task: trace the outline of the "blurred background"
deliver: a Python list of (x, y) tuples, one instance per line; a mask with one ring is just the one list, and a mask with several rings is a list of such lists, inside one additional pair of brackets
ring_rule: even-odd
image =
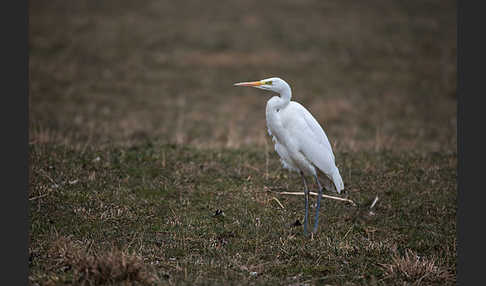
[(244, 146), (261, 146), (270, 142), (265, 123), (265, 103), (273, 94), (255, 89), (234, 87), (232, 83), (278, 76), (286, 80), (292, 87), (293, 99), (305, 105), (321, 124), (336, 151), (381, 150), (456, 151), (456, 1), (417, 1), (380, 0), (360, 1), (339, 0), (235, 1), (70, 1), (29, 1), (29, 101), (30, 143), (59, 143), (81, 148), (88, 146), (129, 145), (149, 140), (162, 143), (187, 144), (200, 148), (238, 148)]

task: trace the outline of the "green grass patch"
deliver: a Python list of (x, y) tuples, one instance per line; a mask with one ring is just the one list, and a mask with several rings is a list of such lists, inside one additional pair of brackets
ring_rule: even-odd
[[(147, 143), (133, 147), (116, 147), (75, 151), (68, 147), (48, 145), (31, 145), (32, 172), (30, 202), (30, 279), (34, 282), (80, 282), (96, 283), (108, 270), (96, 274), (90, 267), (78, 268), (79, 261), (109, 264), (120, 272), (118, 260), (129, 254), (139, 274), (103, 278), (107, 284), (140, 279), (143, 283), (193, 284), (219, 284), (228, 282), (238, 284), (322, 283), (341, 284), (348, 282), (359, 284), (377, 282), (384, 285), (418, 281), (425, 274), (428, 281), (451, 285), (455, 282), (456, 242), (456, 154), (425, 154), (382, 152), (337, 153), (349, 198), (361, 205), (357, 208), (342, 202), (324, 199), (318, 232), (313, 239), (303, 236), (303, 227), (294, 225), (296, 220), (303, 221), (304, 206), (303, 197), (279, 196), (278, 191), (302, 191), (301, 178), (282, 169), (276, 155), (270, 154), (268, 165), (261, 150), (250, 148), (239, 150), (202, 150), (193, 148)], [(376, 194), (380, 199), (371, 214), (367, 208)], [(70, 246), (63, 254), (55, 244), (61, 240)], [(311, 215), (314, 208), (315, 198), (311, 199)], [(72, 247), (76, 248), (77, 253), (70, 253)], [(277, 197), (283, 208), (273, 199)]]

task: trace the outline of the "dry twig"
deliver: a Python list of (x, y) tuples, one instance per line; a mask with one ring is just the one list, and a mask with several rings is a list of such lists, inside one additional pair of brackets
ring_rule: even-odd
[[(355, 202), (349, 199), (332, 196), (322, 194), (322, 197), (336, 200), (348, 202), (354, 206), (358, 205)], [(304, 192), (279, 192), (279, 194), (288, 195), (304, 195)], [(318, 196), (318, 193), (313, 192), (309, 192), (310, 195)]]

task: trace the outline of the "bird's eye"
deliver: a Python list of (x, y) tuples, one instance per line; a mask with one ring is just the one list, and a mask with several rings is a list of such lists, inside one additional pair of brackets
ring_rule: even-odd
[(265, 84), (268, 85), (272, 85), (272, 81), (266, 81)]

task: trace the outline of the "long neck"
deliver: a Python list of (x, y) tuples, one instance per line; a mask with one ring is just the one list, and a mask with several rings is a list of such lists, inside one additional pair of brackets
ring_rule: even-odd
[(268, 131), (271, 136), (275, 136), (279, 141), (285, 138), (279, 138), (282, 134), (286, 134), (281, 121), (280, 111), (287, 107), (290, 102), (291, 96), (291, 90), (289, 86), (288, 86), (280, 92), (280, 96), (274, 96), (267, 101), (266, 110), (266, 119), (267, 123)]
[(291, 99), (292, 94), (290, 86), (287, 85), (280, 93), (280, 96), (278, 102), (276, 102), (275, 107), (279, 108), (280, 109), (286, 107), (289, 103)]

